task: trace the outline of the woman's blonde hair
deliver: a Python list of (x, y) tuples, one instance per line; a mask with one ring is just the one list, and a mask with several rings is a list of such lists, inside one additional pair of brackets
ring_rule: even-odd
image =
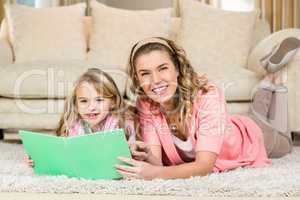
[(192, 109), (193, 103), (196, 97), (199, 90), (205, 93), (210, 89), (207, 78), (204, 76), (199, 76), (194, 70), (190, 63), (186, 57), (185, 51), (180, 47), (176, 45), (173, 41), (164, 38), (158, 37), (152, 38), (147, 38), (135, 44), (132, 49), (129, 59), (128, 73), (132, 80), (132, 84), (130, 88), (134, 94), (138, 94), (139, 98), (149, 101), (154, 102), (148, 98), (142, 89), (140, 85), (137, 77), (136, 66), (136, 62), (137, 58), (141, 56), (149, 53), (153, 51), (162, 51), (168, 54), (176, 69), (179, 74), (178, 78), (178, 86), (176, 91), (177, 99), (177, 108), (179, 112), (180, 121), (179, 130), (185, 130), (188, 121), (192, 113)]
[(116, 116), (119, 120), (119, 127), (123, 127), (124, 123), (123, 117), (121, 116), (125, 107), (124, 104), (123, 99), (114, 81), (108, 74), (97, 68), (89, 68), (85, 73), (81, 75), (75, 83), (74, 88), (70, 96), (66, 98), (65, 103), (64, 110), (59, 123), (56, 133), (59, 136), (68, 136), (68, 131), (71, 127), (73, 123), (79, 120), (80, 118), (77, 108), (76, 92), (77, 90), (83, 82), (86, 82), (93, 85), (96, 91), (105, 98), (111, 98), (113, 103), (111, 113)]

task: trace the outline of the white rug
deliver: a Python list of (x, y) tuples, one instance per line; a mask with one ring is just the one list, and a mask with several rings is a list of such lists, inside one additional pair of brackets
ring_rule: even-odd
[(281, 159), (273, 160), (273, 165), (267, 168), (253, 169), (239, 169), (225, 173), (218, 174), (214, 174), (204, 177), (196, 177), (184, 180), (156, 180), (152, 181), (134, 180), (104, 181), (98, 181), (80, 180), (63, 176), (54, 177), (46, 176), (37, 176), (33, 174), (32, 169), (28, 168), (23, 160), (24, 152), (21, 144), (9, 144), (0, 142), (0, 192), (23, 192), (46, 193), (87, 193), (110, 194), (134, 194), (157, 195), (201, 196), (210, 197), (277, 197), (300, 196), (300, 146), (295, 147), (293, 153)]

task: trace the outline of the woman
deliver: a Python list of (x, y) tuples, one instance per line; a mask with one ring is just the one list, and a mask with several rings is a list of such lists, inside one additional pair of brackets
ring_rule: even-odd
[(253, 117), (256, 122), (245, 116), (229, 116), (226, 110), (226, 103), (223, 92), (214, 85), (209, 83), (205, 77), (199, 75), (195, 72), (187, 59), (183, 50), (171, 41), (163, 38), (147, 38), (137, 43), (131, 50), (129, 69), (129, 74), (133, 80), (132, 91), (138, 95), (137, 106), (142, 137), (145, 144), (138, 144), (132, 148), (134, 159), (118, 158), (132, 166), (115, 165), (119, 173), (124, 175), (151, 180), (155, 178), (169, 179), (180, 178), (188, 178), (192, 176), (203, 176), (213, 172), (221, 172), (241, 167), (263, 167), (272, 164), (267, 154), (265, 146), (269, 141), (264, 142), (264, 138), (275, 138), (281, 142), (274, 143), (268, 153), (278, 157), (282, 156), (290, 152), (292, 146), (289, 138), (283, 134), (277, 132), (260, 121)]

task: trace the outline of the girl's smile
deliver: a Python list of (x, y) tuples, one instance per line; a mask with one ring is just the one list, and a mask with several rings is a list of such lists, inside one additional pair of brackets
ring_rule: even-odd
[(91, 84), (87, 82), (83, 82), (77, 89), (76, 92), (76, 96), (78, 112), (81, 118), (88, 123), (89, 123), (92, 128), (97, 128), (102, 121), (106, 118), (110, 111), (112, 106), (112, 101), (111, 99), (102, 97), (96, 90), (93, 84)]
[(99, 113), (91, 113), (87, 114), (83, 114), (83, 118), (85, 119), (92, 120), (96, 120), (99, 115)]

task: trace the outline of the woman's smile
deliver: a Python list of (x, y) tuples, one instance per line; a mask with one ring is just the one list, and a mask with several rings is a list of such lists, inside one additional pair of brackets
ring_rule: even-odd
[(157, 50), (146, 54), (144, 54), (137, 58), (136, 63), (136, 69), (139, 81), (142, 88), (146, 95), (154, 101), (162, 105), (167, 101), (173, 98), (176, 91), (178, 85), (177, 81), (178, 73), (175, 67), (168, 54), (162, 51)]
[(164, 85), (162, 86), (157, 86), (152, 89), (153, 92), (158, 95), (163, 95), (167, 92), (168, 86), (169, 85)]

